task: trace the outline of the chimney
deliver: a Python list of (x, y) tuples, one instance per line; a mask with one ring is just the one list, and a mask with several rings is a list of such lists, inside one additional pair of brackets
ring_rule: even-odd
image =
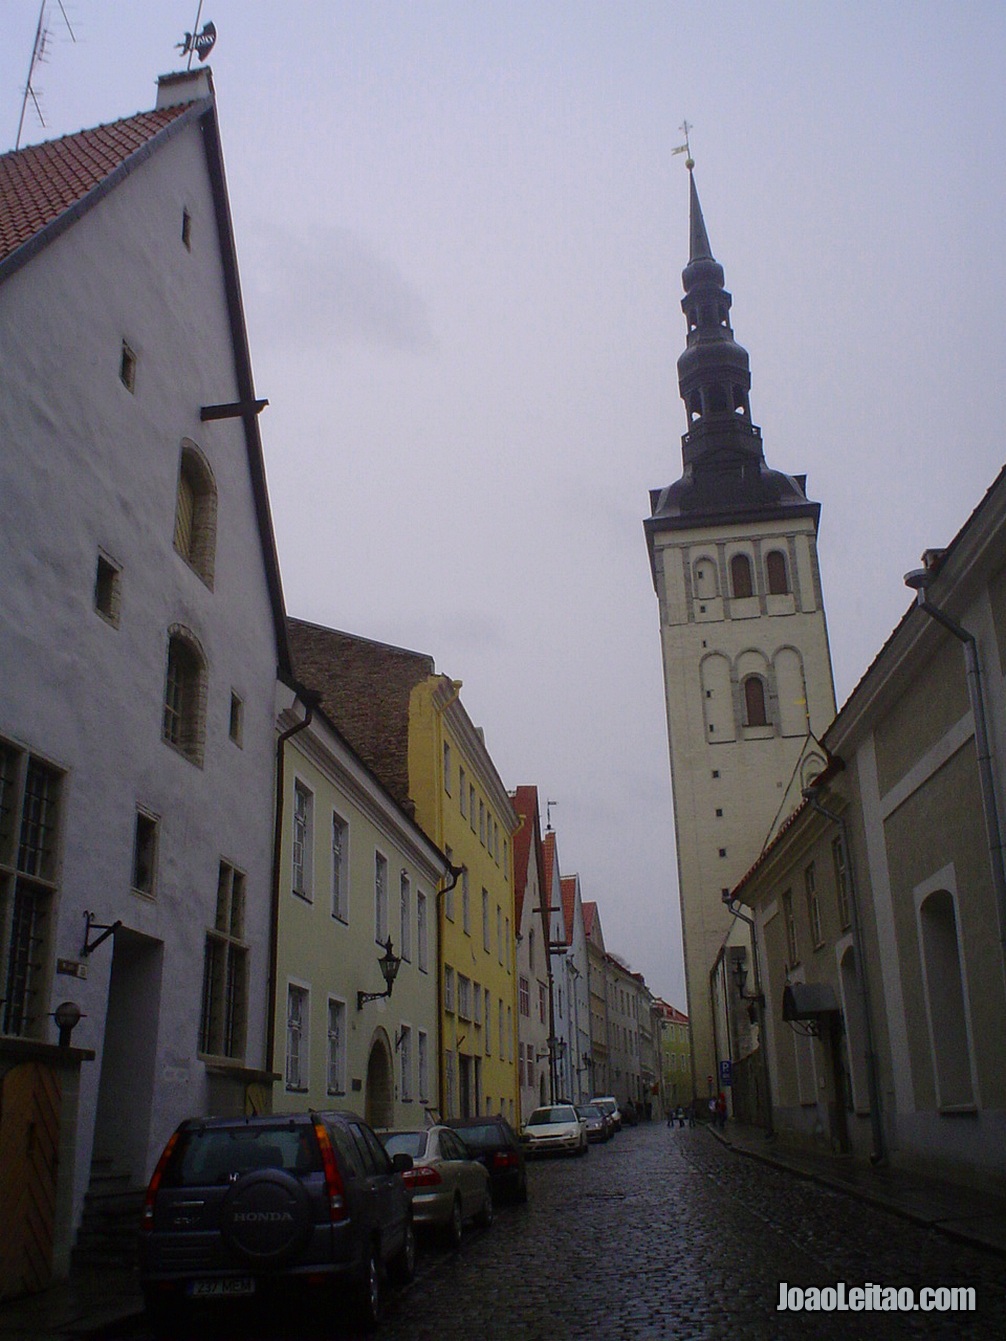
[(213, 97), (212, 70), (208, 66), (196, 69), (158, 76), (158, 88), (155, 110), (161, 110), (178, 105)]

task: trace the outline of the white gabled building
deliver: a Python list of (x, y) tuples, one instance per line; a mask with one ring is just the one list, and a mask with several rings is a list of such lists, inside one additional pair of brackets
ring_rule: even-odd
[[(142, 1186), (165, 1139), (184, 1115), (267, 1106), (272, 1078), (265, 1071), (272, 856), (276, 670), (288, 669), (286, 630), (216, 113), (210, 73), (205, 69), (160, 79), (156, 110), (0, 157), (0, 985), (0, 1101), (9, 1115), (14, 1094), (52, 1109), (60, 1173), (45, 1187), (55, 1157), (19, 1173), (56, 1201), (54, 1239), (35, 1268), (20, 1249), (8, 1254), (0, 1294), (36, 1288), (65, 1271), (92, 1172), (117, 1173), (128, 1186)], [(52, 1013), (61, 1002), (74, 1002), (83, 1016), (61, 1050)]]
[(550, 1102), (548, 1058), (551, 1021), (551, 994), (549, 940), (549, 919), (544, 896), (544, 851), (541, 837), (538, 792), (535, 786), (520, 786), (510, 795), (521, 823), (513, 836), (515, 920), (517, 935), (516, 957), (518, 980), (518, 1051), (522, 1122), (527, 1120), (534, 1108)]

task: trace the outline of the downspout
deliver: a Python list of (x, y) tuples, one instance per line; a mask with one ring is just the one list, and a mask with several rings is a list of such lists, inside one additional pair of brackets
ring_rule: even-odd
[[(444, 959), (443, 946), (444, 924), (444, 899), (446, 894), (455, 888), (460, 877), (461, 869), (450, 865), (452, 881), (437, 892), (436, 902), (437, 940), (437, 1033), (438, 1055), (438, 1106), (441, 1119), (446, 1118), (445, 1107), (446, 1079), (445, 1071), (443, 994), (444, 990)], [(436, 751), (434, 767), (442, 773), (443, 763), (443, 716), (459, 697), (463, 684), (460, 680), (451, 681), (452, 693), (441, 706), (433, 705), (436, 713), (437, 727)], [(437, 821), (438, 843), (443, 851), (445, 847), (443, 798), (444, 794), (443, 776), (437, 789)]]
[(280, 735), (277, 740), (274, 821), (274, 837), (269, 942), (269, 972), (267, 1001), (266, 1056), (266, 1072), (273, 1072), (275, 1053), (275, 1016), (277, 996), (278, 956), (278, 930), (280, 903), (281, 854), (285, 780), (284, 776), (285, 742), (310, 725), (314, 711), (320, 701), (320, 693), (298, 686), (294, 691), (294, 702), (300, 699), (306, 710), (304, 718)]
[[(773, 1139), (775, 1135), (766, 1020), (766, 1002), (761, 986), (757, 932), (756, 924), (753, 918), (740, 911), (737, 901), (724, 896), (724, 902), (734, 916), (746, 923), (750, 927), (753, 964), (754, 1004), (758, 1013), (759, 1036), (759, 1049), (762, 1055), (763, 1082), (765, 1087), (767, 1120), (765, 1130), (766, 1139)], [(729, 974), (725, 974), (724, 999), (729, 1001)], [(725, 951), (725, 942), (721, 953)]]
[(813, 809), (839, 827), (846, 863), (849, 887), (849, 903), (861, 1007), (863, 1014), (872, 1142), (873, 1148), (870, 1158), (871, 1164), (884, 1166), (887, 1162), (887, 1152), (884, 1134), (874, 1028), (867, 982), (867, 970), (852, 849), (849, 839), (848, 826), (844, 816), (829, 810), (817, 798), (814, 782), (802, 791)]
[(931, 569), (923, 568), (906, 574), (904, 583), (917, 591), (917, 606), (945, 628), (963, 644), (969, 696), (972, 710), (980, 787), (1000, 936), (1001, 955), (1006, 968), (1006, 874), (985, 708), (981, 684), (980, 669), (976, 638), (943, 611), (929, 602), (926, 596), (926, 588), (935, 575)]

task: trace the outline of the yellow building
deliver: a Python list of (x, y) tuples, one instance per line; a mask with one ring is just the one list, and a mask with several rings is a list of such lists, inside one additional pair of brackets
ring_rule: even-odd
[(478, 730), (460, 702), (461, 684), (437, 673), (432, 657), (292, 619), (289, 633), (298, 675), (321, 691), (323, 706), (361, 756), (454, 867), (454, 877), (443, 884), (435, 900), (438, 935), (439, 1067), (438, 1106), (445, 1117), (499, 1111), (513, 1122), (519, 1118), (513, 852), (517, 815)]

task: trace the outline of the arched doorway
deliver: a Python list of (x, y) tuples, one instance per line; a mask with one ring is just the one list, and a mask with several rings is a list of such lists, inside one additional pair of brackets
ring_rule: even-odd
[(392, 1056), (388, 1038), (383, 1029), (376, 1033), (372, 1042), (367, 1069), (364, 1116), (369, 1125), (376, 1128), (390, 1128), (394, 1126), (394, 1088)]

